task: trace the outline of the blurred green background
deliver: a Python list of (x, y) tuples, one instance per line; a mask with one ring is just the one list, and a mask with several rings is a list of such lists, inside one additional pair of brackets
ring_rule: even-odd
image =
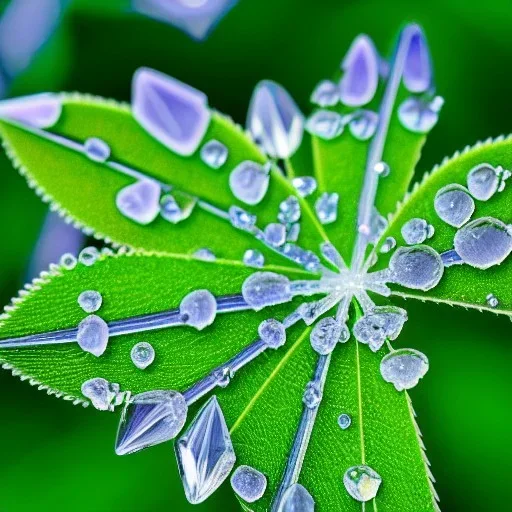
[[(475, 2), (460, 0), (432, 0), (428, 2), (344, 0), (241, 0), (206, 41), (198, 44), (173, 27), (126, 11), (126, 2), (115, 0), (78, 0), (70, 3), (59, 29), (39, 53), (30, 67), (14, 81), (10, 94), (16, 95), (47, 90), (77, 90), (128, 101), (131, 75), (138, 66), (151, 66), (176, 77), (208, 93), (211, 105), (243, 123), (252, 88), (261, 79), (268, 77), (284, 84), (307, 113), (309, 95), (316, 82), (331, 75), (353, 38), (362, 31), (370, 34), (382, 52), (388, 53), (397, 30), (405, 21), (418, 21), (426, 30), (435, 64), (438, 90), (447, 100), (439, 123), (431, 135), (418, 169), (418, 175), (446, 156), (478, 140), (512, 131), (512, 103), (509, 96), (512, 77), (512, 45), (510, 41), (512, 6), (509, 0)], [(0, 374), (1, 411), (0, 428), (0, 512), (63, 510), (111, 512), (239, 510), (227, 487), (201, 506), (193, 507), (185, 503), (170, 443), (129, 457), (117, 458), (112, 451), (118, 416), (81, 408), (45, 395), (2, 370)], [(426, 352), (431, 362), (430, 372), (412, 394), (444, 511), (475, 511), (506, 510), (511, 463), (510, 434), (511, 404), (509, 382), (511, 352), (509, 319), (441, 306), (409, 303), (409, 320), (401, 338), (405, 344)], [(30, 257), (47, 210), (1, 155), (0, 217), (3, 225), (0, 258), (0, 303), (5, 304), (24, 282)]]

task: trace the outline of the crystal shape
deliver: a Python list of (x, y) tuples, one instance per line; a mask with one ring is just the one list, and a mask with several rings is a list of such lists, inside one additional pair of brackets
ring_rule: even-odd
[(486, 301), (489, 307), (494, 308), (498, 307), (499, 303), (499, 301), (497, 297), (493, 294), (491, 293), (486, 296)]
[(105, 351), (108, 343), (109, 335), (109, 329), (107, 324), (101, 317), (94, 315), (89, 315), (78, 324), (77, 341), (82, 350), (89, 352), (98, 357), (102, 355)]
[(116, 206), (121, 213), (128, 218), (142, 225), (146, 225), (152, 222), (157, 216), (160, 210), (159, 202), (161, 190), (160, 185), (151, 180), (143, 179), (120, 190), (116, 197)]
[(103, 140), (99, 138), (94, 137), (92, 138), (88, 138), (84, 143), (84, 149), (85, 153), (90, 160), (101, 163), (105, 162), (110, 157), (111, 151), (110, 146)]
[(150, 343), (146, 342), (139, 342), (132, 347), (131, 354), (131, 359), (135, 366), (140, 369), (144, 369), (151, 365), (154, 361), (155, 357), (155, 351), (153, 347)]
[(312, 194), (317, 188), (317, 182), (315, 178), (307, 176), (301, 176), (299, 177), (293, 178), (292, 183), (298, 194), (302, 197), (306, 197)]
[(434, 200), (434, 207), (437, 214), (443, 221), (452, 226), (456, 227), (460, 227), (468, 221), (473, 213), (475, 208), (474, 201), (465, 188), (456, 184), (452, 184), (442, 187), (437, 193)]
[(184, 397), (176, 391), (170, 390), (156, 390), (135, 395), (128, 402), (122, 414), (118, 430), (115, 449), (117, 455), (125, 455), (174, 439), (184, 426), (187, 417), (188, 407)]
[(349, 129), (352, 135), (358, 140), (365, 141), (371, 138), (375, 134), (378, 123), (378, 114), (372, 111), (366, 110), (360, 110), (353, 115), (352, 119), (349, 123)]
[(426, 220), (419, 218), (412, 218), (402, 226), (401, 231), (402, 236), (407, 244), (411, 245), (420, 244), (424, 242), (427, 238), (428, 228), (428, 224)]
[(313, 349), (320, 355), (327, 355), (331, 353), (340, 339), (342, 326), (335, 318), (330, 317), (326, 317), (317, 322), (310, 335), (310, 341)]
[(60, 117), (62, 109), (61, 101), (57, 94), (44, 93), (24, 97), (0, 101), (0, 118), (9, 119), (20, 123), (39, 128), (48, 128), (54, 125)]
[(419, 246), (403, 247), (398, 248), (391, 257), (389, 265), (390, 273), (390, 277), (393, 282), (412, 289), (419, 289), (425, 291), (435, 287), (441, 279), (444, 271), (443, 263), (440, 256), (435, 250), (428, 246), (424, 245), (417, 245)]
[(266, 154), (273, 158), (286, 159), (293, 155), (301, 143), (304, 129), (304, 118), (296, 104), (286, 90), (278, 84), (268, 80), (264, 80), (257, 85), (252, 96), (247, 117), (247, 127), (253, 137), (262, 147)]
[(175, 449), (180, 473), (183, 483), (187, 500), (193, 504), (201, 503), (209, 497), (226, 479), (234, 466), (236, 459), (229, 433), (223, 414), (216, 397), (212, 396), (199, 412), (183, 435), (175, 445)]
[(231, 224), (235, 227), (242, 230), (247, 231), (251, 231), (254, 227), (258, 218), (241, 208), (236, 206), (231, 206), (229, 209), (229, 215)]
[(344, 124), (342, 116), (338, 113), (327, 110), (318, 110), (309, 117), (306, 123), (306, 130), (313, 135), (317, 136), (325, 140), (331, 140), (341, 135), (344, 129)]
[(120, 389), (119, 384), (110, 383), (110, 382), (102, 378), (94, 378), (84, 382), (81, 387), (82, 394), (91, 401), (92, 405), (97, 409), (103, 411), (114, 411), (114, 406), (118, 404), (118, 397), (120, 393)]
[(102, 304), (102, 297), (100, 293), (96, 291), (92, 290), (88, 290), (81, 293), (78, 297), (77, 301), (79, 305), (84, 311), (88, 313), (92, 313), (98, 311)]
[(349, 428), (352, 422), (351, 418), (348, 414), (342, 413), (338, 418), (338, 423), (339, 427), (343, 430), (345, 430)]
[(92, 246), (88, 246), (81, 250), (78, 257), (78, 262), (86, 266), (90, 266), (94, 264), (98, 259), (100, 254), (97, 248)]
[(175, 79), (164, 74), (148, 68), (140, 68), (135, 72), (132, 83), (132, 110), (134, 118), (153, 137), (177, 154), (187, 156), (195, 152), (204, 136), (209, 125), (211, 114), (207, 104), (207, 98), (205, 94)]
[(393, 249), (396, 247), (396, 239), (393, 237), (387, 237), (384, 241), (380, 249), (381, 254), (382, 253), (388, 253)]
[(295, 244), (291, 243), (286, 243), (283, 248), (283, 253), (286, 257), (295, 262), (301, 265), (310, 271), (317, 271), (320, 266), (320, 260), (316, 254), (311, 251), (303, 249)]
[(413, 132), (422, 134), (427, 133), (434, 127), (438, 120), (440, 111), (444, 102), (441, 97), (436, 97), (430, 102), (420, 98), (412, 97), (403, 101), (399, 108), (398, 113), (399, 119), (402, 125), (407, 129)]
[(464, 262), (462, 259), (454, 249), (443, 252), (440, 256), (443, 263), (444, 267), (449, 267), (455, 265), (463, 264)]
[(310, 101), (315, 104), (321, 107), (328, 107), (336, 105), (339, 101), (339, 90), (338, 85), (333, 82), (329, 80), (323, 80), (316, 86), (311, 96)]
[(300, 232), (300, 225), (299, 223), (289, 224), (287, 230), (286, 241), (291, 242), (297, 242)]
[(314, 512), (315, 503), (309, 492), (300, 484), (296, 483), (290, 486), (285, 492), (282, 499), (277, 512)]
[(271, 223), (266, 226), (264, 231), (264, 235), (266, 243), (274, 247), (280, 247), (285, 243), (286, 239), (286, 228), (283, 224), (275, 223)]
[(256, 272), (245, 280), (242, 286), (242, 295), (249, 306), (256, 310), (259, 310), (267, 306), (280, 304), (290, 301), (293, 297), (290, 288), (290, 282), (288, 278), (282, 275), (271, 272)]
[(261, 165), (255, 162), (249, 161), (242, 161), (231, 173), (229, 179), (230, 188), (234, 196), (241, 201), (250, 205), (255, 205), (261, 202), (267, 191), (269, 183), (269, 179), (268, 168)]
[(197, 198), (180, 192), (175, 192), (173, 195), (169, 194), (165, 194), (160, 201), (160, 212), (161, 216), (171, 223), (176, 224), (188, 218), (192, 213), (197, 203)]
[(280, 203), (279, 208), (278, 220), (284, 224), (288, 224), (296, 222), (300, 219), (301, 213), (300, 205), (298, 200), (295, 196), (291, 196), (286, 199)]
[(303, 396), (303, 402), (308, 409), (314, 409), (318, 407), (322, 399), (323, 395), (322, 391), (318, 382), (314, 381), (310, 381), (306, 386)]
[(230, 481), (234, 492), (243, 500), (248, 503), (252, 503), (260, 499), (264, 495), (267, 485), (267, 480), (264, 474), (250, 466), (242, 465), (237, 468), (232, 475)]
[(468, 189), (473, 197), (479, 200), (486, 201), (492, 197), (497, 192), (499, 184), (499, 179), (497, 171), (494, 167), (489, 164), (484, 163), (472, 168), (468, 173), (467, 180)]
[(276, 349), (280, 347), (285, 344), (286, 340), (286, 331), (285, 327), (282, 322), (275, 319), (266, 319), (259, 324), (258, 331), (259, 335), (261, 339), (265, 344), (271, 348)]
[(67, 270), (71, 270), (76, 267), (77, 263), (78, 262), (76, 257), (71, 253), (63, 253), (59, 261), (60, 265), (66, 269)]
[(343, 71), (343, 75), (339, 85), (341, 102), (351, 107), (358, 107), (366, 104), (371, 101), (377, 90), (379, 79), (379, 56), (371, 39), (365, 35), (359, 35), (354, 41), (351, 46), (341, 65)]
[(317, 216), (319, 220), (322, 224), (329, 224), (335, 222), (337, 218), (337, 214), (339, 195), (336, 193), (330, 193), (324, 192), (317, 200), (315, 203), (315, 208)]
[(424, 35), (420, 28), (416, 26), (415, 33), (411, 36), (404, 64), (403, 75), (403, 81), (406, 88), (413, 93), (422, 93), (428, 90), (432, 81), (432, 72), (431, 61), (427, 43)]
[(454, 248), (462, 260), (466, 263), (476, 268), (485, 269), (503, 262), (508, 256), (512, 249), (512, 235), (509, 227), (500, 220), (489, 217), (483, 217), (472, 221), (467, 224), (456, 233), (454, 240)]
[(188, 325), (194, 327), (199, 330), (201, 330), (213, 323), (216, 317), (217, 311), (217, 303), (215, 298), (210, 291), (204, 289), (200, 290), (195, 290), (184, 297), (180, 304), (179, 310), (182, 320)]
[(209, 140), (201, 149), (200, 153), (202, 161), (210, 167), (214, 169), (218, 169), (224, 165), (228, 157), (228, 150), (226, 146), (220, 142), (216, 140)]
[(211, 262), (216, 260), (216, 256), (210, 249), (206, 248), (201, 248), (196, 250), (193, 254), (195, 258), (203, 261), (207, 261)]
[(250, 249), (244, 252), (243, 260), (244, 264), (250, 267), (259, 268), (263, 267), (265, 262), (264, 256), (259, 250)]
[(382, 359), (380, 366), (380, 371), (384, 380), (393, 384), (398, 391), (415, 387), (419, 381), (427, 372), (429, 368), (429, 362), (425, 354), (413, 349), (403, 348), (391, 352)]
[(366, 502), (372, 500), (376, 496), (382, 481), (382, 479), (378, 473), (368, 466), (364, 465), (359, 465), (348, 468), (344, 475), (343, 480), (345, 488), (351, 497), (360, 502)]

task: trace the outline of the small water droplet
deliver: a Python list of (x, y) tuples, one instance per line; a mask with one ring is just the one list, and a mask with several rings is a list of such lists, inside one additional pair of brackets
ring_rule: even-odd
[(489, 164), (484, 163), (472, 168), (468, 173), (467, 180), (468, 189), (472, 196), (479, 200), (486, 201), (494, 195), (498, 189), (499, 183), (499, 179), (498, 174), (495, 168)]
[(318, 382), (314, 381), (310, 381), (306, 386), (303, 396), (303, 402), (306, 406), (306, 407), (310, 409), (314, 409), (319, 406), (323, 396), (323, 394)]
[(396, 247), (396, 241), (394, 237), (387, 237), (384, 241), (380, 249), (381, 254), (382, 253), (388, 253), (393, 249)]
[(351, 417), (347, 414), (343, 413), (345, 414), (341, 414), (338, 418), (338, 423), (339, 427), (343, 430), (345, 430), (349, 428), (352, 422)]
[(323, 80), (316, 86), (311, 96), (310, 101), (315, 104), (321, 107), (328, 107), (336, 105), (339, 101), (339, 90), (338, 85), (333, 82), (329, 80)]
[(300, 225), (299, 223), (289, 224), (287, 231), (286, 240), (288, 242), (296, 242), (298, 239), (300, 232)]
[(267, 485), (267, 480), (264, 474), (250, 466), (242, 465), (235, 470), (231, 477), (231, 485), (235, 493), (245, 502), (252, 503), (260, 499), (264, 495)]
[(182, 318), (186, 318), (185, 323), (199, 330), (201, 330), (213, 323), (216, 317), (217, 311), (217, 303), (215, 298), (210, 291), (204, 289), (202, 290), (195, 290), (184, 297), (180, 304), (180, 314)]
[(243, 259), (244, 264), (250, 267), (259, 268), (263, 267), (265, 261), (264, 256), (261, 252), (257, 250), (250, 249), (245, 251)]
[(435, 232), (435, 227), (431, 224), (430, 223), (427, 227), (427, 238), (430, 239), (434, 236)]
[(226, 146), (220, 142), (216, 140), (210, 140), (201, 148), (200, 155), (203, 162), (210, 167), (214, 169), (218, 169), (224, 165), (228, 157), (228, 150)]
[(367, 110), (360, 110), (353, 115), (352, 119), (349, 123), (349, 129), (352, 135), (358, 140), (365, 141), (371, 138), (375, 134), (378, 123), (378, 115), (374, 112)]
[(116, 197), (116, 205), (121, 214), (139, 224), (146, 225), (152, 222), (157, 216), (160, 210), (159, 204), (161, 191), (160, 185), (151, 180), (143, 179), (120, 190)]
[(65, 253), (61, 256), (60, 261), (60, 265), (67, 270), (71, 270), (75, 268), (77, 264), (77, 258), (71, 253)]
[(310, 341), (313, 349), (320, 355), (327, 355), (333, 351), (341, 336), (342, 326), (335, 318), (330, 317), (326, 317), (317, 322), (310, 335)]
[(429, 368), (429, 362), (427, 357), (422, 353), (416, 350), (407, 348), (395, 350), (386, 355), (382, 360), (380, 366), (380, 371), (382, 376), (385, 381), (394, 384), (395, 388), (399, 391), (412, 388), (417, 385), (419, 381), (427, 372)]
[(438, 120), (439, 114), (444, 100), (439, 96), (430, 101), (420, 98), (412, 97), (405, 100), (400, 106), (398, 112), (399, 119), (402, 125), (407, 129), (413, 132), (422, 134), (427, 133), (434, 127)]
[(418, 218), (411, 219), (402, 226), (401, 231), (402, 236), (407, 244), (412, 245), (420, 244), (424, 242), (427, 238), (428, 232), (428, 224), (426, 220)]
[(486, 296), (486, 301), (489, 307), (495, 308), (498, 307), (499, 303), (499, 301), (497, 297), (493, 294), (491, 293)]
[(118, 396), (121, 395), (124, 399), (124, 393), (120, 393), (120, 389), (119, 384), (112, 383), (102, 378), (94, 378), (84, 382), (81, 387), (82, 394), (91, 401), (92, 405), (97, 409), (103, 411), (113, 411), (115, 405), (119, 405), (119, 401)]
[(99, 256), (99, 250), (95, 247), (91, 246), (83, 249), (79, 254), (78, 260), (82, 265), (90, 266), (94, 264), (97, 260)]
[(452, 184), (441, 188), (437, 193), (434, 200), (434, 207), (437, 214), (443, 221), (452, 226), (456, 227), (460, 227), (468, 221), (473, 213), (475, 208), (474, 201), (465, 188), (456, 184)]
[(172, 223), (176, 224), (188, 218), (193, 211), (197, 203), (197, 198), (183, 193), (176, 192), (174, 195), (168, 194), (163, 195), (160, 201), (160, 213), (163, 218)]
[(99, 292), (92, 290), (88, 290), (81, 293), (78, 297), (77, 301), (80, 307), (87, 313), (91, 313), (95, 312), (101, 308), (102, 302), (102, 296)]
[(280, 247), (285, 243), (286, 239), (286, 227), (282, 224), (276, 223), (272, 223), (265, 226), (264, 234), (265, 242), (270, 245), (274, 247)]
[(507, 225), (497, 219), (489, 217), (482, 218), (473, 220), (457, 231), (454, 241), (454, 246), (456, 251), (465, 263), (477, 268), (486, 269), (494, 265), (498, 265), (506, 259), (512, 250), (512, 236)]
[(344, 124), (343, 117), (338, 113), (327, 110), (318, 110), (311, 116), (309, 118), (306, 123), (306, 130), (313, 135), (317, 136), (325, 140), (331, 140), (341, 135), (344, 129)]
[(144, 369), (151, 365), (155, 358), (155, 351), (153, 347), (150, 343), (146, 342), (140, 342), (135, 344), (131, 351), (131, 359), (135, 366), (140, 369)]
[(275, 319), (266, 319), (260, 323), (258, 330), (259, 335), (262, 340), (267, 345), (271, 348), (276, 349), (280, 347), (285, 344), (286, 340), (286, 330), (284, 324)]
[(242, 286), (242, 295), (249, 306), (256, 310), (259, 310), (267, 306), (279, 304), (287, 302), (293, 298), (290, 289), (290, 282), (287, 277), (271, 272), (256, 272), (246, 279)]
[(323, 224), (329, 224), (335, 222), (337, 218), (338, 211), (338, 207), (339, 195), (336, 193), (329, 193), (325, 192), (318, 198), (315, 204), (315, 208), (319, 221)]
[(279, 208), (278, 220), (284, 224), (288, 224), (296, 222), (300, 219), (301, 213), (300, 205), (298, 199), (294, 196), (290, 196), (285, 200), (280, 203)]
[(292, 183), (298, 194), (302, 197), (306, 197), (312, 194), (317, 188), (317, 182), (315, 178), (308, 176), (302, 176), (300, 177), (293, 178)]
[(94, 315), (90, 315), (83, 319), (78, 326), (77, 341), (82, 350), (89, 352), (97, 357), (101, 356), (105, 351), (108, 343), (109, 335), (109, 329), (107, 324), (101, 317)]
[(344, 486), (351, 497), (360, 502), (366, 502), (372, 500), (376, 496), (382, 481), (382, 479), (378, 473), (368, 466), (364, 465), (359, 465), (348, 468), (343, 477)]
[(111, 150), (108, 144), (102, 139), (93, 137), (88, 139), (84, 143), (84, 147), (85, 153), (90, 160), (101, 163), (105, 162), (110, 156)]
[(320, 264), (320, 260), (316, 254), (311, 251), (302, 249), (302, 248), (292, 243), (286, 243), (283, 248), (283, 253), (291, 260), (303, 266), (308, 270), (314, 272), (319, 270)]
[(389, 165), (385, 162), (380, 161), (382, 162), (377, 162), (374, 166), (374, 172), (378, 174), (379, 176), (383, 177), (387, 177), (390, 173), (390, 169)]
[(216, 260), (216, 256), (210, 249), (206, 248), (200, 248), (193, 253), (193, 256), (197, 259), (204, 261), (208, 261), (211, 262)]
[(236, 206), (231, 206), (229, 209), (229, 215), (231, 224), (236, 228), (246, 231), (251, 231), (254, 227), (258, 218), (245, 210)]
[(267, 192), (269, 181), (269, 177), (268, 168), (261, 165), (255, 162), (249, 161), (242, 161), (231, 173), (229, 179), (230, 188), (234, 196), (241, 201), (251, 205), (255, 205), (261, 202)]

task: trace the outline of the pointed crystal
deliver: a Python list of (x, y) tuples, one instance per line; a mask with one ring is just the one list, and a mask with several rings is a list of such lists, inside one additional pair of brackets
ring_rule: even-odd
[(484, 163), (476, 166), (469, 171), (467, 178), (467, 183), (469, 191), (473, 197), (479, 200), (486, 201), (494, 195), (498, 189), (499, 183), (499, 179), (497, 170), (489, 164)]
[(297, 483), (292, 485), (285, 491), (277, 512), (314, 512), (315, 507), (315, 503), (309, 492), (300, 484)]
[(119, 211), (128, 218), (142, 225), (146, 225), (152, 222), (157, 216), (160, 210), (159, 202), (161, 190), (159, 185), (153, 181), (144, 179), (139, 181), (120, 190), (116, 197), (116, 204)]
[(413, 93), (422, 93), (428, 90), (432, 82), (432, 74), (431, 61), (428, 47), (425, 36), (420, 28), (416, 26), (415, 31), (411, 37), (404, 65), (403, 76), (403, 81), (406, 88)]
[(234, 196), (241, 201), (250, 205), (255, 205), (261, 202), (267, 191), (269, 183), (269, 176), (267, 168), (255, 162), (249, 161), (242, 161), (231, 173), (229, 179), (230, 188)]
[(148, 68), (139, 68), (134, 75), (132, 83), (132, 112), (138, 123), (151, 135), (167, 147), (179, 155), (188, 156), (195, 152), (204, 136), (208, 127), (211, 115), (207, 103), (207, 98), (205, 94), (175, 79), (164, 74)]
[(6, 100), (0, 102), (0, 118), (4, 118), (39, 128), (48, 128), (54, 125), (58, 120), (61, 114), (62, 107), (60, 98), (56, 95), (48, 93), (44, 93), (24, 97)]
[(175, 449), (180, 473), (188, 501), (193, 504), (201, 503), (207, 499), (226, 479), (234, 466), (236, 459), (229, 433), (222, 411), (216, 397), (214, 395), (201, 409), (184, 434), (175, 445)]
[(247, 118), (247, 127), (253, 137), (270, 157), (285, 159), (294, 154), (302, 140), (304, 128), (304, 117), (294, 101), (285, 89), (277, 83), (266, 80), (257, 84), (252, 97)]
[(109, 336), (109, 329), (107, 324), (103, 319), (98, 316), (91, 314), (81, 321), (78, 326), (77, 341), (82, 350), (89, 352), (99, 358), (105, 351), (107, 347)]
[(117, 455), (123, 455), (133, 453), (148, 447), (153, 446), (174, 439), (183, 427), (187, 417), (188, 407), (184, 398), (180, 393), (171, 390), (167, 391), (156, 390), (143, 393), (133, 396), (127, 404), (121, 418), (118, 431), (115, 450)]

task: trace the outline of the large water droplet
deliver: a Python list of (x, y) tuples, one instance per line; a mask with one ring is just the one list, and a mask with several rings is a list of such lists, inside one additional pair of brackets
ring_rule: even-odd
[(82, 394), (91, 401), (92, 405), (97, 409), (103, 411), (114, 411), (114, 406), (118, 404), (118, 396), (120, 393), (120, 389), (119, 384), (110, 383), (110, 382), (102, 378), (94, 378), (84, 382), (81, 387)]
[(153, 347), (150, 343), (146, 342), (140, 342), (135, 344), (131, 351), (131, 359), (135, 366), (140, 369), (144, 369), (151, 365), (154, 361), (155, 357), (155, 351)]
[(282, 224), (276, 223), (272, 223), (265, 226), (264, 234), (265, 242), (271, 246), (275, 247), (279, 247), (283, 245), (286, 240), (286, 227)]
[(260, 323), (258, 330), (259, 335), (261, 339), (265, 344), (271, 348), (276, 349), (280, 347), (285, 344), (286, 340), (286, 331), (285, 327), (282, 323), (275, 319), (266, 319)]
[(378, 473), (368, 466), (364, 465), (350, 467), (345, 473), (343, 479), (344, 486), (351, 497), (360, 502), (368, 502), (376, 496), (382, 481), (382, 479)]
[(340, 339), (341, 336), (342, 326), (335, 318), (329, 317), (321, 319), (315, 326), (312, 331), (310, 337), (310, 341), (313, 348), (318, 354), (327, 355), (332, 352), (334, 348)]
[(215, 298), (211, 292), (207, 290), (195, 290), (184, 297), (180, 304), (180, 314), (183, 320), (186, 324), (201, 330), (213, 323), (216, 317), (217, 311), (217, 303)]
[(507, 225), (497, 219), (489, 217), (484, 217), (470, 222), (458, 231), (455, 236), (454, 243), (455, 250), (465, 263), (477, 268), (484, 269), (497, 265), (504, 261), (510, 253), (512, 249), (512, 236)]
[(315, 208), (319, 221), (323, 224), (329, 224), (335, 222), (337, 218), (338, 211), (338, 207), (339, 195), (336, 193), (330, 193), (325, 192), (319, 197), (315, 203)]
[(412, 245), (420, 244), (424, 242), (427, 238), (428, 232), (428, 224), (426, 220), (418, 218), (411, 219), (402, 226), (401, 231), (402, 236), (407, 244)]
[(82, 350), (89, 352), (98, 357), (102, 355), (105, 351), (108, 343), (109, 335), (109, 329), (107, 323), (101, 318), (95, 315), (90, 315), (83, 319), (78, 326), (77, 341)]
[(315, 503), (309, 492), (300, 484), (297, 483), (290, 486), (285, 492), (277, 512), (314, 512)]
[(306, 128), (308, 132), (325, 140), (330, 140), (340, 136), (344, 129), (344, 124), (342, 116), (338, 113), (327, 110), (318, 110), (309, 117), (306, 123)]
[(235, 493), (245, 502), (252, 503), (260, 499), (264, 495), (267, 485), (267, 480), (264, 474), (257, 470), (249, 466), (244, 465), (238, 467), (231, 476), (230, 482)]
[(427, 133), (434, 127), (438, 120), (440, 111), (444, 101), (441, 97), (437, 97), (429, 102), (423, 99), (415, 97), (412, 97), (405, 100), (400, 106), (398, 112), (399, 119), (402, 125), (407, 129), (413, 132), (422, 134)]
[(259, 250), (250, 249), (244, 252), (243, 260), (244, 264), (250, 267), (259, 268), (263, 267), (265, 262), (264, 256)]
[(216, 140), (210, 140), (201, 148), (200, 155), (203, 162), (207, 165), (213, 169), (218, 169), (222, 167), (225, 163), (228, 157), (228, 150), (226, 146), (220, 142)]
[(85, 153), (90, 160), (97, 162), (102, 163), (106, 161), (110, 156), (111, 150), (108, 144), (102, 139), (93, 137), (88, 139), (84, 142), (84, 147)]
[(425, 245), (408, 247), (399, 247), (391, 257), (389, 265), (391, 282), (394, 282), (408, 288), (426, 291), (436, 286), (441, 279), (444, 271), (444, 267), (440, 255), (433, 249)]
[(269, 179), (268, 169), (255, 162), (249, 161), (244, 161), (237, 166), (231, 173), (229, 179), (230, 188), (234, 196), (238, 199), (250, 205), (256, 205), (263, 199), (268, 189)]
[(419, 379), (425, 375), (429, 368), (429, 362), (427, 357), (422, 353), (414, 349), (404, 348), (392, 352), (386, 355), (382, 360), (380, 366), (381, 374), (385, 381), (389, 382), (394, 384), (395, 388), (399, 391), (412, 388), (418, 384)]
[(362, 110), (355, 113), (349, 123), (349, 129), (352, 135), (358, 140), (365, 141), (371, 138), (375, 134), (378, 123), (378, 116), (375, 112), (367, 110)]
[(498, 189), (499, 183), (499, 179), (498, 174), (495, 168), (489, 164), (483, 163), (471, 169), (468, 174), (467, 179), (468, 189), (472, 196), (479, 200), (486, 201), (494, 195)]
[(333, 82), (329, 80), (323, 80), (316, 86), (310, 98), (311, 102), (322, 107), (328, 107), (336, 105), (339, 101), (339, 90), (338, 85)]
[(473, 213), (475, 208), (474, 201), (465, 188), (456, 184), (451, 184), (440, 189), (437, 193), (434, 200), (434, 207), (436, 212), (441, 219), (448, 224), (455, 227), (460, 227), (468, 221)]
[(416, 32), (411, 37), (404, 65), (403, 76), (403, 81), (406, 88), (413, 93), (422, 93), (429, 89), (432, 79), (432, 73), (430, 56), (425, 36), (419, 27), (416, 27)]
[(92, 290), (88, 290), (81, 293), (78, 297), (77, 301), (79, 305), (85, 312), (90, 313), (97, 312), (95, 311), (99, 310), (102, 304), (102, 297), (100, 293), (96, 291)]
[(116, 204), (118, 209), (123, 215), (136, 222), (142, 225), (146, 225), (152, 222), (157, 216), (160, 210), (159, 204), (161, 189), (159, 185), (151, 180), (143, 179), (120, 190), (116, 197)]
[(300, 177), (293, 178), (292, 183), (298, 193), (302, 197), (306, 197), (312, 194), (317, 188), (317, 182), (315, 178), (307, 176), (302, 176)]
[(270, 272), (256, 272), (246, 279), (242, 286), (242, 295), (249, 306), (256, 310), (259, 310), (267, 306), (284, 303), (290, 301), (293, 297), (290, 288), (290, 282), (288, 278), (282, 275)]

